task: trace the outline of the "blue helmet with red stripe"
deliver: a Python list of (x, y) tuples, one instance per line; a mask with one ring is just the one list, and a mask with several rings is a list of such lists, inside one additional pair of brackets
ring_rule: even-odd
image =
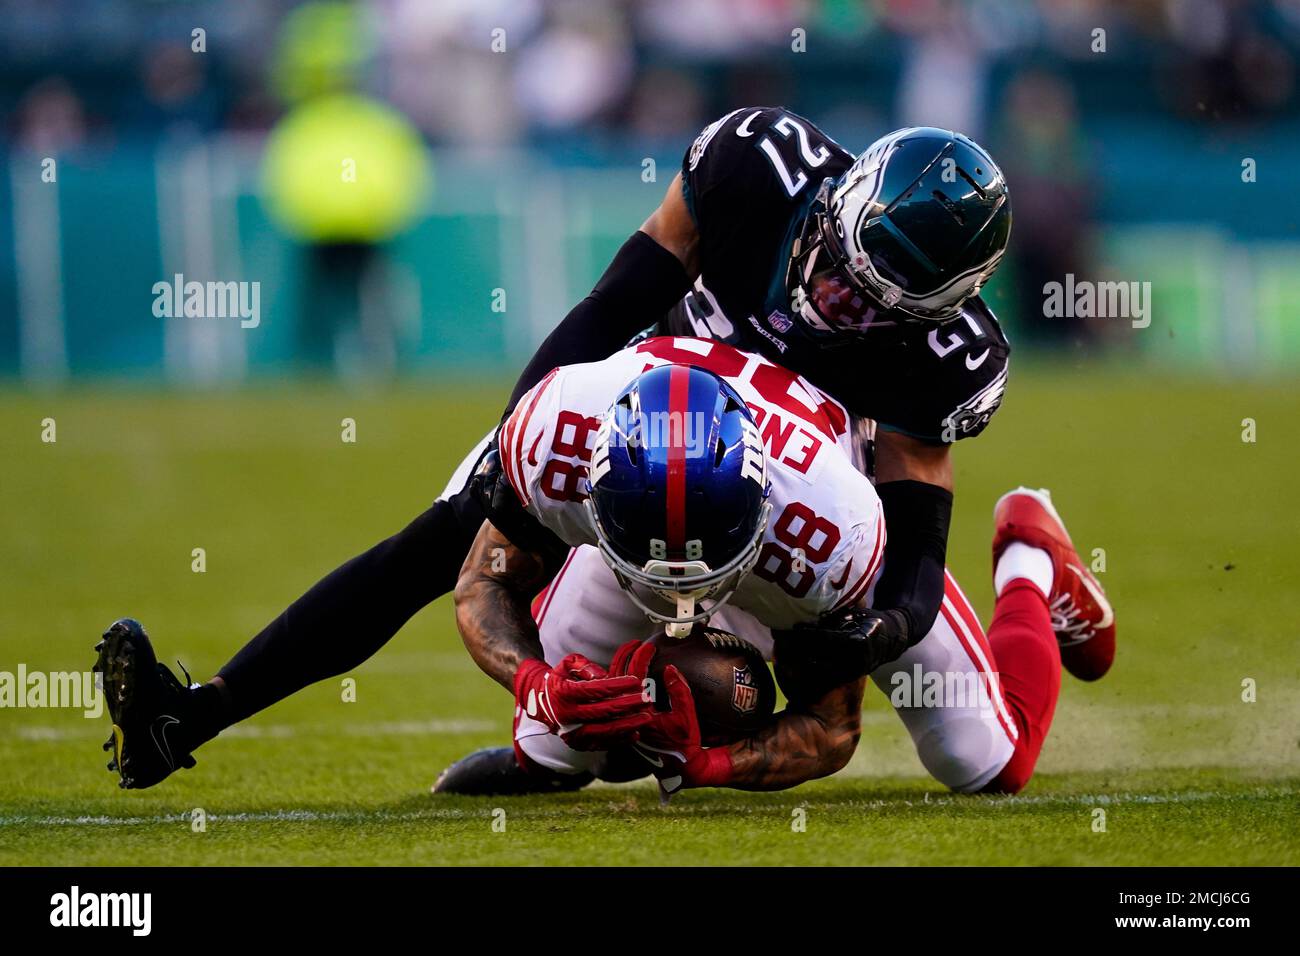
[[(594, 521), (600, 551), (625, 590), (652, 619), (667, 624), (669, 633), (682, 636), (727, 600), (756, 562), (770, 508), (766, 458), (754, 418), (737, 392), (713, 372), (684, 365), (665, 365), (645, 372), (624, 389), (608, 411), (597, 434), (590, 465), (587, 504)], [(654, 607), (653, 594), (675, 608), (670, 612)]]

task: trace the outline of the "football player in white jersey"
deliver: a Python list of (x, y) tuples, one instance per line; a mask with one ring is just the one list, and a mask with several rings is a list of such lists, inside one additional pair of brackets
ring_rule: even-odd
[[(978, 290), (1000, 260), (1010, 232), (1008, 186), (991, 155), (958, 132), (926, 128), (895, 130), (855, 157), (808, 120), (779, 107), (737, 109), (706, 128), (687, 152), (660, 205), (621, 249), (589, 296), (576, 306), (532, 358), (512, 395), (523, 395), (554, 367), (601, 360), (650, 326), (660, 335), (705, 336), (760, 353), (805, 377), (872, 426), (859, 448), (892, 532), (870, 612), (849, 623), (829, 621), (824, 631), (846, 630), (886, 660), (905, 654), (964, 603), (944, 569), (953, 497), (952, 442), (979, 434), (997, 411), (1007, 382), (1010, 345)], [(467, 481), (487, 453), (492, 434), (468, 455), (439, 499), (402, 529), (333, 570), (279, 614), (205, 683), (182, 682), (163, 664), (141, 622), (125, 617), (111, 624), (96, 647), (114, 729), (105, 745), (122, 788), (146, 788), (195, 763), (194, 751), (226, 729), (317, 681), (347, 673), (381, 649), (413, 615), (453, 587), (485, 512)], [(1038, 700), (1036, 726), (1046, 728), (1052, 668), (1094, 681), (1109, 669), (1115, 653), (1114, 618), (1047, 499), (1017, 493), (999, 510), (998, 541), (1025, 544), (1033, 561), (1017, 546), (995, 551), (1000, 582), (1033, 581), (1033, 588), (1003, 587), (988, 640), (1001, 660), (1050, 627), (1058, 642), (1041, 649), (1043, 676), (1026, 680), (1023, 695), (1004, 680), (1008, 696)], [(1009, 788), (1028, 777), (1012, 773), (998, 784)], [(970, 614), (971, 648), (983, 638)], [(802, 670), (820, 680), (828, 669), (821, 664)], [(771, 445), (801, 440), (777, 431)]]
[[(515, 746), (475, 754), (444, 772), (436, 790), (463, 793), (544, 791), (639, 775), (611, 765), (611, 750), (640, 736), (665, 757), (654, 770), (666, 792), (695, 785), (778, 790), (837, 771), (856, 747), (866, 674), (892, 698), (929, 772), (960, 792), (990, 788), (1010, 765), (1027, 780), (1043, 736), (1019, 731), (1042, 724), (1042, 701), (1008, 702), (994, 656), (974, 613), (950, 577), (942, 614), (930, 633), (896, 660), (872, 661), (873, 642), (862, 639), (857, 615), (869, 607), (886, 540), (880, 503), (870, 482), (852, 460), (851, 423), (842, 406), (793, 372), (718, 341), (657, 337), (598, 363), (556, 369), (522, 398), (499, 433), (500, 482), (456, 588), (458, 627), (481, 669), (516, 694)], [(650, 619), (681, 635), (702, 619), (741, 636), (775, 660), (790, 706), (754, 737), (724, 747), (702, 748), (686, 689), (670, 686), (671, 718), (636, 700), (639, 682), (606, 670), (622, 645), (651, 636)], [(827, 639), (827, 621), (843, 618), (845, 640), (795, 654), (803, 673), (782, 673), (783, 644)], [(1056, 653), (1050, 629), (1028, 637), (1035, 649), (1018, 657), (1031, 677), (1041, 671), (1041, 649)]]

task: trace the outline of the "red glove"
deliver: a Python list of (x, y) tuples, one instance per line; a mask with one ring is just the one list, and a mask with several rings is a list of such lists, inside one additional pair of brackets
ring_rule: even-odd
[[(702, 748), (698, 720), (690, 688), (678, 669), (670, 664), (664, 671), (662, 692), (668, 696), (668, 711), (655, 711), (650, 722), (641, 728), (634, 749), (652, 765), (664, 800), (683, 788), (727, 785), (734, 771), (726, 747)], [(611, 663), (611, 673), (629, 675), (644, 683), (654, 652), (654, 644), (634, 641), (620, 647)], [(644, 696), (654, 699), (659, 695), (648, 692)]]
[(638, 730), (652, 719), (652, 703), (643, 697), (641, 681), (633, 676), (610, 677), (602, 667), (577, 654), (570, 654), (554, 669), (538, 658), (527, 660), (516, 671), (514, 686), (517, 706), (531, 718), (545, 724), (567, 744), (577, 750), (603, 750), (635, 740)]
[[(624, 644), (617, 649), (611, 661), (608, 673), (613, 676), (633, 676), (642, 681), (643, 687), (649, 688), (645, 683), (649, 664), (655, 653), (656, 648), (651, 640), (634, 640)], [(647, 689), (647, 698), (649, 702), (654, 702)]]
[(654, 770), (664, 800), (683, 788), (725, 786), (732, 778), (733, 768), (727, 747), (705, 748), (701, 746), (698, 719), (689, 686), (676, 667), (670, 664), (665, 670), (663, 679), (671, 708), (666, 712), (656, 712), (653, 718), (641, 731), (635, 746), (644, 758), (656, 766)]

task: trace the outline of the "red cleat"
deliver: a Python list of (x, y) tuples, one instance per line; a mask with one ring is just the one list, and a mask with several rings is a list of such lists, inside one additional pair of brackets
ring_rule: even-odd
[(1099, 583), (1081, 560), (1060, 517), (1051, 501), (1049, 492), (1021, 487), (1002, 496), (995, 505), (993, 550), (994, 566), (1009, 543), (1019, 542), (1045, 550), (1050, 556), (1054, 571), (1049, 603), (1053, 628), (1060, 646), (1063, 666), (1076, 678), (1087, 681), (1097, 680), (1109, 670), (1115, 655), (1115, 622), (1114, 613)]

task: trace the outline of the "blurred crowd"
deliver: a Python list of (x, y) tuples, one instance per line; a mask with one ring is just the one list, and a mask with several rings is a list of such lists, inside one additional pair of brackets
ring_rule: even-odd
[[(1295, 109), (1294, 78), (1300, 29), (1300, 0), (613, 0), (321, 0), (306, 5), (278, 0), (249, 4), (131, 0), (0, 0), (0, 108), (6, 118), (0, 136), (33, 149), (69, 148), (89, 137), (162, 136), (193, 130), (266, 128), (313, 77), (352, 84), (397, 105), (433, 143), (491, 144), (542, 141), (580, 131), (658, 138), (687, 136), (720, 110), (739, 102), (815, 102), (854, 127), (921, 121), (982, 134), (1002, 105), (991, 101), (989, 73), (1037, 61), (1054, 64), (1053, 89), (1036, 96), (1017, 86), (1013, 104), (1041, 111), (1047, 97), (1069, 96), (1071, 66), (1106, 57), (1106, 78), (1097, 94), (1122, 98), (1136, 70), (1161, 108), (1188, 118), (1239, 120)], [(202, 29), (205, 56), (193, 56), (195, 29)]]
[[(431, 145), (474, 148), (525, 145), (565, 162), (595, 161), (636, 150), (681, 150), (704, 124), (741, 104), (780, 104), (807, 115), (854, 150), (894, 126), (933, 125), (961, 130), (991, 145), (1014, 185), (1017, 313), (1034, 316), (1044, 281), (1089, 270), (1095, 145), (1085, 133), (1093, 116), (1156, 116), (1166, 123), (1236, 127), (1298, 118), (1295, 75), (1300, 46), (1300, 0), (576, 0), (266, 0), (251, 4), (216, 0), (0, 0), (0, 150), (61, 151), (225, 133), (262, 135), (314, 102), (346, 93), (390, 112), (368, 117), (400, 139), (399, 123)], [(1077, 336), (1084, 330), (1060, 320), (1024, 330), (1049, 342)], [(364, 207), (337, 215), (367, 218), (377, 198), (363, 196)], [(316, 216), (321, 206), (306, 193), (299, 206)]]

